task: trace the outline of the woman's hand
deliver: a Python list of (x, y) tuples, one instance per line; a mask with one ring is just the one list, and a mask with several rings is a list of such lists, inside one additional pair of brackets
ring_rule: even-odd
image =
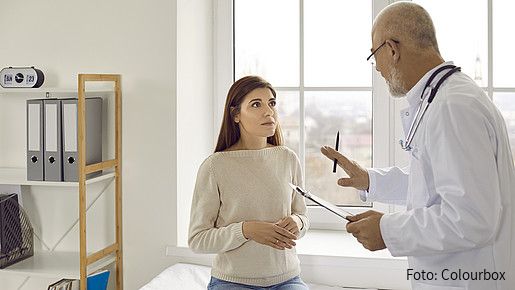
[(300, 227), (303, 225), (299, 225), (295, 218), (291, 214), (290, 216), (281, 219), (275, 223), (278, 226), (283, 228), (287, 230), (291, 233), (298, 237), (298, 236), (300, 232)]
[(277, 225), (273, 223), (256, 221), (247, 221), (243, 223), (243, 235), (248, 239), (254, 240), (255, 242), (272, 247), (279, 250), (290, 249), (297, 244), (292, 240), (296, 239), (296, 235), (293, 234), (289, 231), (284, 228)]

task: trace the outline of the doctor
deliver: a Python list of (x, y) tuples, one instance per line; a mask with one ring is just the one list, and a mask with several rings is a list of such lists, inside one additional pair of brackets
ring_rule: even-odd
[(346, 228), (366, 248), (373, 251), (387, 248), (393, 256), (408, 256), (409, 267), (405, 277), (410, 280), (414, 289), (435, 289), (504, 290), (515, 289), (515, 178), (513, 161), (504, 120), (484, 91), (450, 62), (444, 62), (440, 54), (431, 17), (421, 6), (410, 2), (397, 2), (385, 8), (376, 18), (373, 24), (371, 58), (375, 58), (377, 71), (386, 79), (391, 94), (395, 97), (407, 97), (409, 107), (401, 113), (406, 136), (402, 146), (410, 156), (410, 166), (404, 169), (396, 167), (366, 170), (326, 145), (320, 151), (330, 159), (336, 159), (349, 176), (338, 181), (339, 185), (352, 187), (362, 190), (361, 198), (365, 200), (407, 205), (407, 211), (389, 214), (370, 211), (354, 216)]

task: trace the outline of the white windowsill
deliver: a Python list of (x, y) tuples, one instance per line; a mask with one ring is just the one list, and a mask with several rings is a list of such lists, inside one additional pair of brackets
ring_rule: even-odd
[[(297, 241), (296, 251), (301, 258), (305, 256), (334, 257), (368, 259), (390, 261), (397, 261), (404, 265), (407, 260), (405, 257), (392, 257), (388, 250), (383, 250), (372, 252), (366, 249), (351, 235), (344, 231), (318, 230), (309, 230), (303, 238)], [(187, 258), (211, 258), (215, 256), (214, 254), (198, 254), (194, 253), (184, 244), (179, 246), (168, 246), (166, 249), (166, 255)]]
[[(406, 279), (407, 259), (403, 257), (392, 257), (387, 250), (372, 252), (365, 249), (357, 242), (353, 236), (344, 231), (310, 230), (303, 238), (297, 241), (297, 251), (301, 265), (303, 278), (307, 281), (321, 284), (360, 287), (372, 287), (384, 289), (410, 289), (409, 283)], [(165, 255), (174, 257), (183, 262), (211, 266), (214, 254), (195, 254), (186, 246), (167, 246)]]
[(303, 238), (297, 241), (297, 253), (302, 256), (324, 256), (337, 257), (358, 258), (369, 259), (390, 260), (407, 261), (404, 257), (399, 258), (391, 256), (388, 250), (384, 250), (372, 252), (366, 249), (350, 234), (344, 231), (318, 230), (309, 230)]

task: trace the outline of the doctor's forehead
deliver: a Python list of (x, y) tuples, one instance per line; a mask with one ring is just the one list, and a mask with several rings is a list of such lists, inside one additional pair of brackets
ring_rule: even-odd
[(381, 42), (385, 41), (382, 39), (384, 34), (383, 33), (383, 29), (376, 27), (374, 27), (371, 34), (371, 49), (373, 49), (378, 48), (376, 47), (382, 43), (378, 43)]

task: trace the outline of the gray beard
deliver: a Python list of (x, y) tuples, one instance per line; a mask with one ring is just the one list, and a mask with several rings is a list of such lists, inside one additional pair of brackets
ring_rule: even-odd
[(390, 81), (386, 80), (389, 90), (390, 94), (395, 98), (400, 98), (406, 96), (407, 92), (404, 88), (404, 82), (403, 82), (397, 69), (393, 67), (390, 71)]

